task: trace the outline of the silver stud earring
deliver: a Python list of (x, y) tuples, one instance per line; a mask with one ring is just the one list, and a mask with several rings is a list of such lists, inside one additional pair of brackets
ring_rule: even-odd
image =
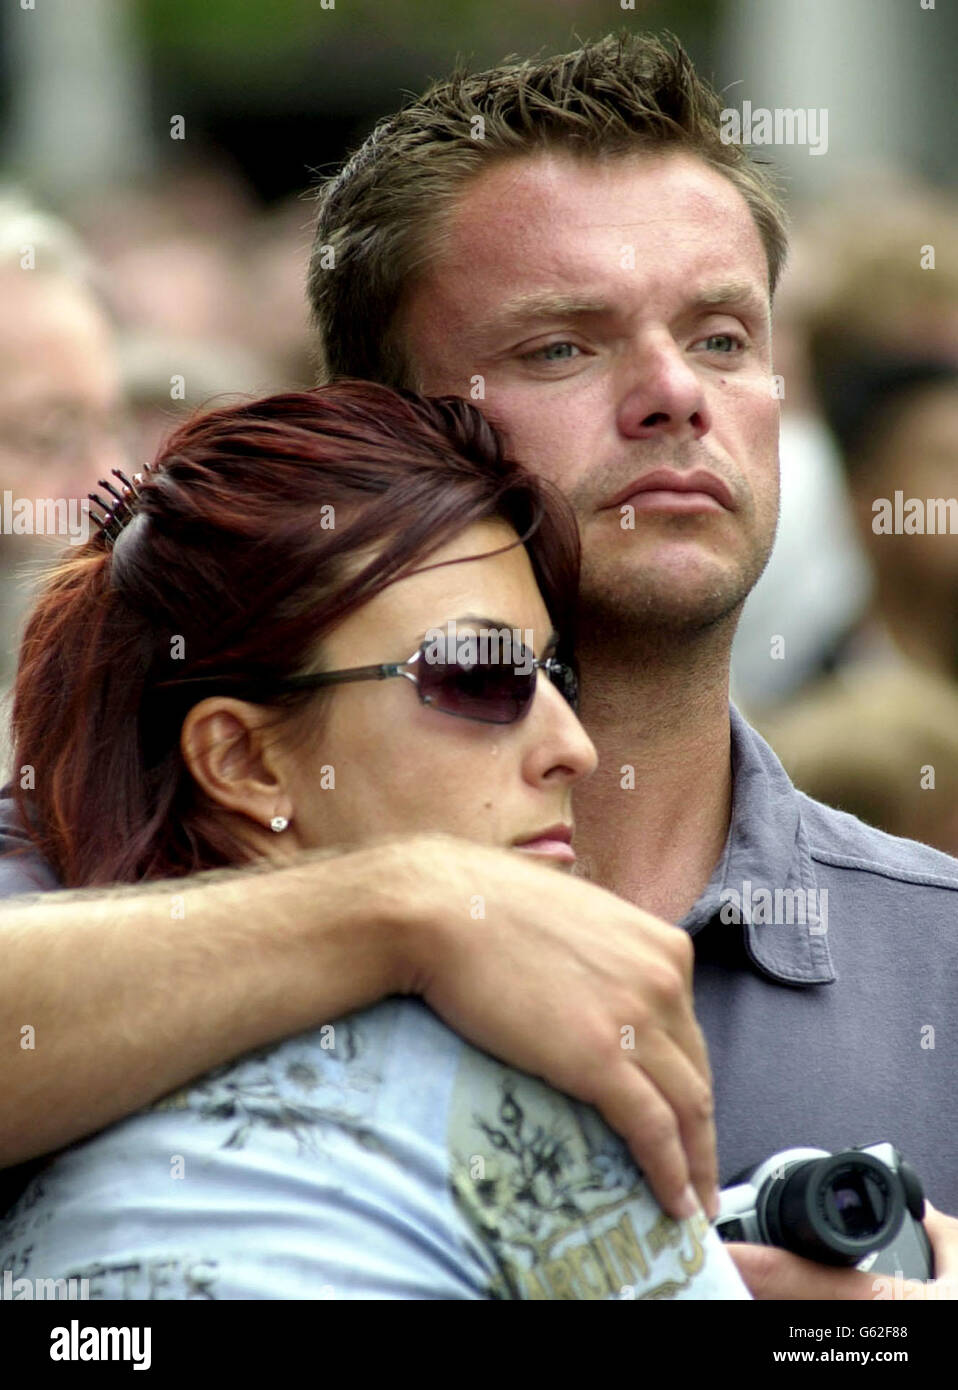
[(276, 833), (282, 833), (289, 826), (289, 818), (280, 815), (272, 817), (270, 824), (271, 830)]

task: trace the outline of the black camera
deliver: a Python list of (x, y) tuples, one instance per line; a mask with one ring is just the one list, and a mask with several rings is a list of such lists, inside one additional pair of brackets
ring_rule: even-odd
[(784, 1150), (742, 1174), (721, 1192), (720, 1214), (715, 1224), (721, 1240), (775, 1245), (817, 1262), (924, 1280), (934, 1277), (932, 1250), (923, 1226), (924, 1196), (920, 1179), (891, 1143), (878, 1143), (831, 1154), (815, 1147)]

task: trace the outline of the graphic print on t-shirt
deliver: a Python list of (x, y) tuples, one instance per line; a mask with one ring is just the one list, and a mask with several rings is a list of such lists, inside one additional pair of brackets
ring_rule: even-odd
[(452, 1097), (449, 1136), (454, 1194), (469, 1222), (481, 1228), (503, 1273), (487, 1291), (492, 1297), (531, 1299), (669, 1299), (688, 1291), (705, 1262), (704, 1238), (709, 1228), (704, 1214), (678, 1224), (661, 1211), (622, 1143), (606, 1128), (594, 1110), (570, 1101), (532, 1078), (492, 1064), (490, 1058), (465, 1050)]

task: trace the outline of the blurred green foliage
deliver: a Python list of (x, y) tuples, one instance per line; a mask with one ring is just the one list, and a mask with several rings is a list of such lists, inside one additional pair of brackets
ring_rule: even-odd
[[(635, 9), (623, 10), (618, 0), (335, 0), (334, 8), (323, 9), (323, 0), (132, 0), (144, 42), (160, 61), (257, 80), (257, 75), (283, 66), (291, 78), (326, 49), (353, 51), (356, 63), (363, 63), (364, 45), (382, 55), (392, 49), (400, 65), (412, 54), (447, 65), (460, 52), (481, 63), (497, 61), (507, 53), (573, 47), (577, 37), (595, 37), (621, 28), (656, 29), (673, 28), (693, 51), (709, 38), (720, 0), (635, 0)], [(345, 84), (349, 72), (330, 73), (331, 80)]]

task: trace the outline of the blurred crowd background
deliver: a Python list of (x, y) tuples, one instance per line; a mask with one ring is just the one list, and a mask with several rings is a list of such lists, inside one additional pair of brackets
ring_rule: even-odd
[[(732, 106), (826, 109), (828, 148), (775, 146), (761, 151), (784, 174), (793, 224), (792, 260), (777, 301), (775, 369), (782, 386), (782, 516), (773, 560), (747, 606), (734, 656), (733, 693), (806, 791), (886, 829), (958, 852), (958, 534), (875, 534), (873, 503), (880, 498), (958, 499), (958, 224), (954, 180), (958, 119), (952, 97), (958, 20), (946, 0), (604, 0), (171, 0), (5, 0), (0, 8), (0, 496), (84, 498), (113, 467), (140, 468), (182, 414), (236, 396), (313, 385), (303, 282), (312, 229), (309, 188), (410, 92), (445, 73), (460, 54), (476, 68), (624, 28), (673, 30)], [(22, 618), (38, 571), (63, 541), (0, 533), (0, 689), (10, 686)]]

